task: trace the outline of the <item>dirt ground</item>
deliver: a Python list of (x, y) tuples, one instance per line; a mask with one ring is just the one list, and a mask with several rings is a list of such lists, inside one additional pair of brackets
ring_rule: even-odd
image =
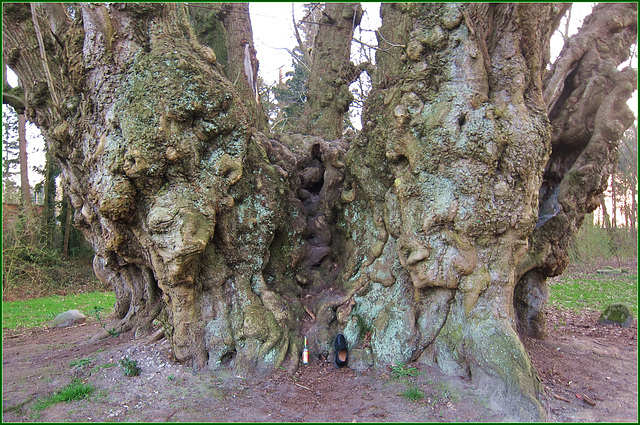
[[(325, 360), (301, 367), (293, 377), (282, 370), (270, 378), (260, 379), (223, 372), (197, 371), (169, 361), (170, 347), (166, 340), (151, 343), (134, 339), (130, 333), (91, 344), (88, 339), (100, 329), (96, 322), (68, 328), (5, 332), (3, 336), (3, 422), (101, 422), (105, 421), (242, 422), (498, 422), (510, 420), (505, 415), (490, 409), (488, 400), (466, 380), (443, 376), (434, 368), (415, 365), (422, 375), (397, 377), (391, 372), (356, 372), (347, 368), (338, 370)], [(553, 309), (549, 313), (549, 336), (544, 340), (523, 340), (545, 389), (542, 399), (549, 413), (549, 420), (556, 422), (637, 422), (637, 319), (631, 328), (597, 325), (597, 313), (572, 314)], [(34, 403), (71, 382), (75, 378), (84, 379), (96, 388), (96, 392), (84, 400), (55, 404), (41, 411), (33, 410)], [(126, 356), (135, 359), (143, 371), (139, 377), (125, 377), (119, 361)], [(412, 388), (416, 388), (426, 395), (421, 401), (411, 401), (402, 394)], [(73, 367), (69, 362), (87, 358), (86, 364)]]

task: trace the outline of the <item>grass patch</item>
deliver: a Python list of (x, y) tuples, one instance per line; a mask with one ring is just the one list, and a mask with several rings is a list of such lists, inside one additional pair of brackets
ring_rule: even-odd
[(24, 408), (25, 405), (30, 402), (33, 398), (33, 396), (31, 396), (24, 401), (16, 405), (12, 406), (4, 406), (3, 404), (3, 413), (7, 413), (12, 412), (17, 415), (20, 416), (24, 415), (27, 413)]
[(425, 395), (419, 388), (415, 387), (410, 387), (400, 394), (401, 395), (411, 401), (416, 402), (420, 401), (425, 398)]
[(97, 365), (92, 368), (89, 373), (89, 375), (91, 375), (95, 373), (100, 371), (102, 369), (106, 369), (111, 368), (116, 366), (116, 364), (114, 363), (104, 363), (106, 364)]
[(575, 311), (591, 310), (596, 311), (602, 311), (609, 305), (615, 303), (625, 303), (631, 310), (634, 316), (638, 318), (637, 287), (637, 274), (613, 276), (609, 275), (590, 274), (583, 277), (561, 277), (559, 281), (551, 284), (550, 289), (549, 305), (560, 308)]
[(111, 311), (115, 301), (115, 294), (112, 292), (91, 292), (74, 295), (62, 296), (56, 295), (43, 298), (22, 301), (6, 302), (2, 301), (2, 329), (31, 328), (44, 325), (54, 319), (58, 314), (71, 309), (76, 309), (87, 314), (91, 312), (91, 307), (101, 307)]
[(37, 411), (45, 409), (54, 404), (62, 402), (67, 402), (84, 399), (93, 393), (95, 389), (91, 384), (85, 383), (78, 379), (76, 379), (60, 390), (43, 399), (39, 399), (33, 406), (33, 409)]
[(419, 372), (417, 368), (413, 367), (408, 367), (407, 365), (400, 363), (396, 363), (396, 366), (391, 366), (391, 373), (394, 378), (407, 377), (412, 377), (424, 374), (424, 372)]
[(96, 357), (88, 357), (86, 358), (73, 360), (69, 362), (69, 366), (73, 367), (77, 367), (81, 368), (85, 366), (90, 364), (95, 358)]

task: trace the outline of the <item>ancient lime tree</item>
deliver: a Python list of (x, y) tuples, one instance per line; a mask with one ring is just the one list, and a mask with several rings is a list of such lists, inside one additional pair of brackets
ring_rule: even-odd
[[(298, 134), (268, 135), (256, 88), (257, 64), (246, 5), (196, 4), (41, 4), (5, 4), (3, 10), (3, 58), (22, 80), (26, 115), (42, 129), (50, 150), (61, 164), (64, 185), (74, 208), (74, 222), (95, 248), (94, 270), (100, 279), (111, 284), (117, 297), (114, 329), (135, 329), (137, 338), (151, 331), (155, 319), (163, 316), (178, 360), (210, 369), (231, 367), (239, 371), (268, 372), (282, 366), (292, 371), (297, 367), (302, 336), (307, 335), (315, 356), (329, 356), (332, 336), (342, 331), (349, 340), (354, 368), (412, 361), (435, 364), (448, 373), (467, 375), (490, 392), (495, 403), (518, 419), (543, 419), (539, 381), (516, 331), (539, 336), (544, 332), (545, 279), (565, 269), (567, 241), (600, 195), (616, 161), (617, 142), (634, 118), (624, 103), (636, 86), (635, 69), (618, 70), (636, 37), (637, 10), (634, 4), (599, 5), (548, 70), (549, 39), (569, 5), (539, 4), (382, 4), (376, 65), (350, 63), (349, 42), (363, 12), (357, 3), (325, 6), (312, 49), (308, 98)], [(365, 69), (372, 76), (373, 88), (364, 106), (362, 131), (354, 136), (342, 136), (343, 119), (352, 99), (347, 86)], [(360, 346), (365, 335), (371, 335), (370, 347)]]

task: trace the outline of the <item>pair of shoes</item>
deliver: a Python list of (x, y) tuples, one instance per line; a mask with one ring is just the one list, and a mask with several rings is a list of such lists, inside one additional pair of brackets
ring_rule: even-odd
[(347, 364), (348, 358), (348, 352), (347, 343), (345, 338), (342, 334), (338, 334), (335, 339), (334, 343), (334, 347), (335, 353), (334, 363), (337, 368), (342, 368)]

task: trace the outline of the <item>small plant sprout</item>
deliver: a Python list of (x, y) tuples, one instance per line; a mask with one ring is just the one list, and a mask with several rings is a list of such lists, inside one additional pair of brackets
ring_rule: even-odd
[(412, 377), (417, 376), (423, 374), (423, 372), (419, 372), (417, 368), (413, 367), (408, 367), (407, 365), (400, 363), (396, 363), (396, 365), (391, 367), (391, 372), (393, 376), (397, 378), (400, 377)]
[(126, 355), (125, 358), (120, 361), (120, 365), (123, 369), (124, 375), (127, 376), (136, 376), (140, 375), (141, 371), (138, 365), (136, 360), (129, 359)]
[(93, 306), (93, 307), (89, 312), (89, 314), (94, 315), (96, 318), (96, 320), (101, 321), (101, 317), (100, 313), (104, 310), (104, 308), (99, 306)]
[(414, 402), (417, 402), (425, 398), (425, 394), (418, 388), (414, 386), (409, 388), (402, 393), (400, 394), (404, 397)]
[(110, 336), (114, 338), (118, 337), (119, 335), (119, 331), (116, 330), (112, 328), (113, 329), (106, 329), (105, 327), (105, 329)]

